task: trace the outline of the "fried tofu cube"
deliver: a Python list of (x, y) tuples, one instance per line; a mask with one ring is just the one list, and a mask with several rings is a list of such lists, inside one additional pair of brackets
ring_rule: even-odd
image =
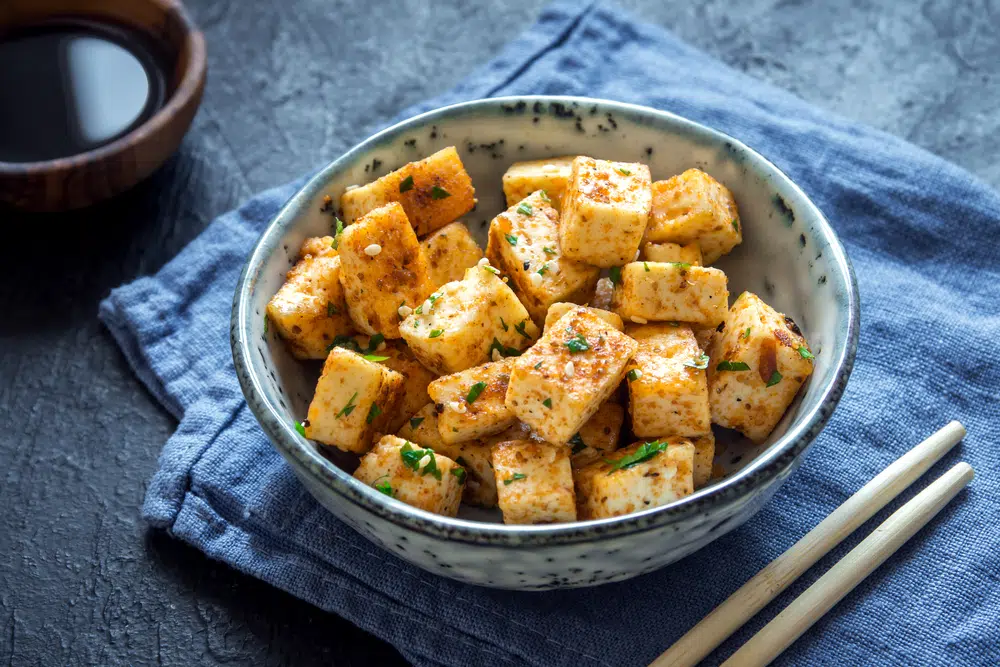
[(537, 191), (492, 220), (489, 229), (486, 256), (495, 267), (510, 277), (510, 285), (537, 324), (543, 321), (550, 306), (554, 303), (564, 301), (583, 303), (592, 293), (599, 277), (599, 269), (564, 257), (559, 247), (557, 214), (542, 191)]
[(546, 193), (556, 210), (560, 210), (562, 200), (570, 175), (574, 155), (553, 158), (513, 163), (506, 171), (502, 179), (507, 206), (512, 208), (534, 192), (541, 190)]
[(652, 202), (650, 173), (647, 166), (639, 163), (612, 162), (580, 156), (574, 159), (559, 221), (559, 238), (562, 251), (566, 257), (604, 268), (619, 266), (636, 258), (648, 220)]
[(432, 290), (426, 258), (401, 206), (396, 202), (374, 210), (344, 229), (339, 248), (343, 267), (340, 275), (350, 316), (358, 330), (369, 335), (380, 333), (390, 339), (400, 337), (401, 308), (410, 308), (418, 306)]
[(443, 227), (421, 241), (428, 265), (431, 282), (435, 289), (448, 282), (461, 279), (467, 269), (476, 265), (483, 256), (482, 250), (473, 238), (466, 225), (460, 222), (454, 222)]
[(362, 457), (360, 464), (354, 473), (355, 478), (398, 500), (426, 511), (451, 517), (457, 516), (467, 472), (451, 459), (431, 449), (420, 447), (404, 439), (389, 434), (382, 438), (373, 449)]
[(331, 349), (325, 362), (308, 410), (307, 420), (303, 424), (306, 437), (348, 452), (363, 454), (369, 450), (375, 432), (384, 432), (400, 400), (405, 381), (402, 375), (379, 363), (368, 361), (361, 355), (341, 347)]
[(611, 307), (614, 289), (614, 285), (609, 278), (600, 278), (596, 285), (594, 293), (589, 302), (590, 307), (603, 310), (610, 311)]
[(553, 443), (567, 443), (614, 392), (624, 377), (627, 364), (637, 350), (637, 343), (586, 308), (572, 310), (558, 321), (558, 326), (546, 331), (536, 344), (515, 360), (506, 397), (506, 404), (520, 420), (527, 424), (546, 440)]
[(676, 321), (688, 323), (700, 327), (715, 327), (725, 318), (728, 304), (727, 276), (716, 268), (699, 267), (676, 263), (633, 262), (621, 267), (620, 280), (615, 286), (611, 308), (625, 320), (641, 324), (650, 321)]
[(694, 447), (693, 478), (694, 489), (700, 489), (707, 485), (711, 479), (714, 462), (715, 450), (715, 439), (714, 435), (711, 431), (707, 434), (696, 438), (688, 438)]
[(576, 521), (573, 479), (570, 461), (570, 452), (567, 446), (523, 440), (498, 443), (493, 450), (492, 459), (498, 496), (498, 504), (503, 514), (504, 524), (540, 524)]
[(496, 362), (491, 362), (438, 378), (429, 385), (428, 392), (438, 409), (438, 423), (442, 440), (448, 443), (461, 442), (480, 438), (506, 430), (517, 422), (517, 418), (505, 404), (505, 396), (507, 391), (513, 359), (509, 358)]
[(711, 433), (711, 427), (706, 370), (709, 360), (699, 347), (692, 331), (688, 326), (657, 323), (628, 327), (627, 332), (638, 344), (638, 348), (627, 369), (629, 404), (633, 433), (638, 437), (657, 437), (664, 434), (695, 437)]
[(481, 440), (476, 440), (458, 443), (445, 443), (441, 438), (438, 425), (438, 415), (434, 403), (429, 403), (407, 420), (399, 431), (398, 436), (424, 447), (428, 447), (448, 457), (464, 468), (467, 473), (462, 499), (467, 504), (488, 508), (497, 506), (497, 492), (491, 458), (492, 454), (492, 444), (488, 444)]
[(624, 419), (624, 408), (619, 404), (609, 401), (602, 404), (596, 413), (581, 427), (579, 432), (570, 439), (569, 444), (571, 448), (571, 464), (574, 469), (584, 466), (609, 454), (617, 449), (621, 430)]
[(685, 263), (694, 266), (700, 266), (704, 264), (700, 246), (696, 243), (681, 245), (673, 243), (647, 243), (643, 244), (641, 258), (648, 261), (670, 263)]
[(474, 188), (454, 145), (439, 151), (422, 160), (410, 163), (366, 185), (345, 191), (341, 197), (340, 202), (346, 222), (351, 223), (373, 210), (394, 202), (400, 203), (416, 234), (422, 237), (456, 220), (473, 209), (476, 202)]
[(401, 325), (401, 333), (415, 356), (427, 367), (440, 375), (448, 375), (489, 361), (497, 349), (500, 356), (509, 356), (509, 350), (520, 351), (533, 343), (538, 334), (538, 328), (531, 319), (527, 311), (510, 289), (489, 266), (477, 266), (467, 270), (464, 280), (447, 283), (414, 310)]
[(347, 335), (353, 331), (353, 325), (348, 314), (340, 279), (341, 261), (332, 247), (333, 237), (309, 238), (303, 243), (299, 260), (287, 274), (286, 281), (268, 303), (266, 312), (268, 319), (285, 342), (293, 356), (299, 359), (325, 359), (329, 345), (339, 335)]
[(780, 420), (801, 386), (813, 371), (813, 356), (801, 332), (793, 320), (776, 311), (752, 293), (744, 292), (734, 302), (728, 313), (723, 330), (715, 335), (708, 374), (711, 415), (714, 423), (740, 431), (755, 443), (763, 443)]
[(679, 437), (671, 437), (649, 442), (639, 442), (615, 452), (609, 464), (602, 459), (574, 471), (574, 478), (580, 521), (626, 515), (637, 511), (668, 504), (693, 493), (694, 446), (687, 440)]
[(706, 173), (697, 169), (690, 169), (665, 181), (659, 181), (652, 184), (652, 209), (646, 234), (646, 240), (655, 243), (666, 242), (682, 244), (697, 242), (703, 255), (704, 265), (712, 264), (742, 242), (742, 228), (735, 200), (731, 192), (723, 185)]
[(574, 303), (560, 302), (550, 306), (545, 317), (544, 330), (550, 329), (559, 319), (570, 311), (576, 308), (587, 308), (590, 312), (604, 320), (619, 331), (624, 331), (624, 324), (620, 316), (610, 311), (591, 307), (580, 306)]
[[(428, 385), (437, 378), (437, 375), (422, 365), (401, 340), (391, 340), (378, 347), (374, 355), (388, 357), (380, 363), (405, 377), (401, 398), (388, 423), (387, 430), (391, 433), (398, 432), (407, 420), (431, 400), (428, 393)], [(369, 344), (367, 337), (358, 336), (359, 345), (366, 348)]]

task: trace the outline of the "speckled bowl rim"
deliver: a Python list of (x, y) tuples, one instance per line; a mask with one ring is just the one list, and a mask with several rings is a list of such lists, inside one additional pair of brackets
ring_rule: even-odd
[[(853, 367), (860, 326), (859, 294), (854, 270), (839, 239), (821, 211), (791, 179), (767, 159), (734, 137), (669, 112), (637, 105), (594, 98), (543, 95), (488, 98), (460, 103), (424, 112), (381, 131), (357, 145), (325, 167), (288, 200), (263, 233), (248, 258), (235, 290), (231, 324), (231, 342), (236, 370), (247, 404), (276, 448), (305, 476), (377, 517), (433, 538), (476, 544), (524, 547), (581, 543), (652, 530), (674, 522), (680, 522), (702, 512), (740, 502), (752, 489), (763, 486), (788, 469), (813, 441), (830, 418), (845, 389)], [(253, 367), (250, 329), (253, 312), (251, 298), (266, 259), (280, 247), (283, 236), (338, 172), (357, 161), (364, 160), (370, 151), (401, 135), (451, 118), (491, 108), (508, 108), (520, 102), (531, 104), (594, 105), (631, 116), (646, 115), (720, 146), (730, 142), (776, 175), (771, 184), (780, 192), (793, 192), (808, 210), (803, 211), (816, 221), (813, 232), (827, 243), (833, 256), (831, 266), (847, 286), (846, 334), (840, 347), (823, 351), (835, 356), (832, 373), (814, 406), (798, 418), (778, 440), (745, 467), (724, 480), (673, 503), (614, 518), (537, 526), (508, 525), (445, 517), (430, 513), (391, 499), (353, 478), (319, 453), (316, 445), (300, 437), (262, 390), (261, 378)]]

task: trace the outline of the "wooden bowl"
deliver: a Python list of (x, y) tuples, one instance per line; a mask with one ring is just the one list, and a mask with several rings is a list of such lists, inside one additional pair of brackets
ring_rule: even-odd
[(61, 17), (73, 17), (121, 25), (143, 32), (160, 44), (168, 59), (166, 100), (164, 105), (141, 125), (115, 140), (92, 150), (70, 157), (27, 163), (0, 162), (0, 201), (30, 211), (61, 211), (87, 206), (121, 193), (147, 177), (176, 151), (196, 112), (203, 94), (207, 64), (205, 41), (179, 0), (3, 0), (0, 4), (0, 32)]

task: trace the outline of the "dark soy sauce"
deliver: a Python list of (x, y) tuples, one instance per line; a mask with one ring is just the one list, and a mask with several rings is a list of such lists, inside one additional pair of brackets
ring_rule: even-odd
[(164, 104), (167, 92), (165, 59), (158, 45), (145, 35), (128, 28), (81, 19), (67, 18), (37, 24), (0, 35), (0, 161), (22, 163), (74, 156), (111, 142), (143, 123)]

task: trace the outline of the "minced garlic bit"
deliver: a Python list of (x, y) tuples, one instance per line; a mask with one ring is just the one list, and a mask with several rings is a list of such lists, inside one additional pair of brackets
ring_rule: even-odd
[(638, 324), (647, 324), (648, 320), (645, 318), (638, 316), (631, 316), (631, 321)]
[(387, 346), (385, 342), (384, 341), (379, 343), (376, 349), (376, 351), (377, 351), (381, 352), (385, 350)]
[(565, 365), (564, 372), (567, 377), (572, 377), (575, 373), (575, 366), (573, 361), (568, 361)]
[(374, 257), (380, 254), (383, 248), (378, 244), (373, 244), (368, 245), (364, 250), (365, 254), (371, 257)]
[(433, 305), (433, 302), (428, 299), (423, 302), (423, 303), (421, 307), (423, 313), (429, 312)]
[(481, 267), (485, 267), (490, 265), (490, 260), (486, 257), (484, 257), (479, 260), (477, 264)]
[(543, 281), (543, 276), (536, 272), (529, 275), (529, 279), (536, 288), (541, 285)]
[(358, 188), (360, 186), (356, 184), (352, 184), (345, 187), (345, 192), (353, 190)]
[(504, 358), (503, 357), (500, 352), (497, 348), (493, 348), (491, 357), (492, 361), (496, 362), (500, 361)]
[(398, 314), (401, 318), (405, 318), (412, 314), (413, 310), (412, 308), (404, 304), (397, 309)]
[(418, 463), (418, 468), (426, 468), (431, 462), (431, 457), (429, 454), (425, 454)]
[(462, 414), (466, 413), (467, 409), (466, 403), (461, 401), (451, 401), (448, 405), (449, 408), (455, 412)]

